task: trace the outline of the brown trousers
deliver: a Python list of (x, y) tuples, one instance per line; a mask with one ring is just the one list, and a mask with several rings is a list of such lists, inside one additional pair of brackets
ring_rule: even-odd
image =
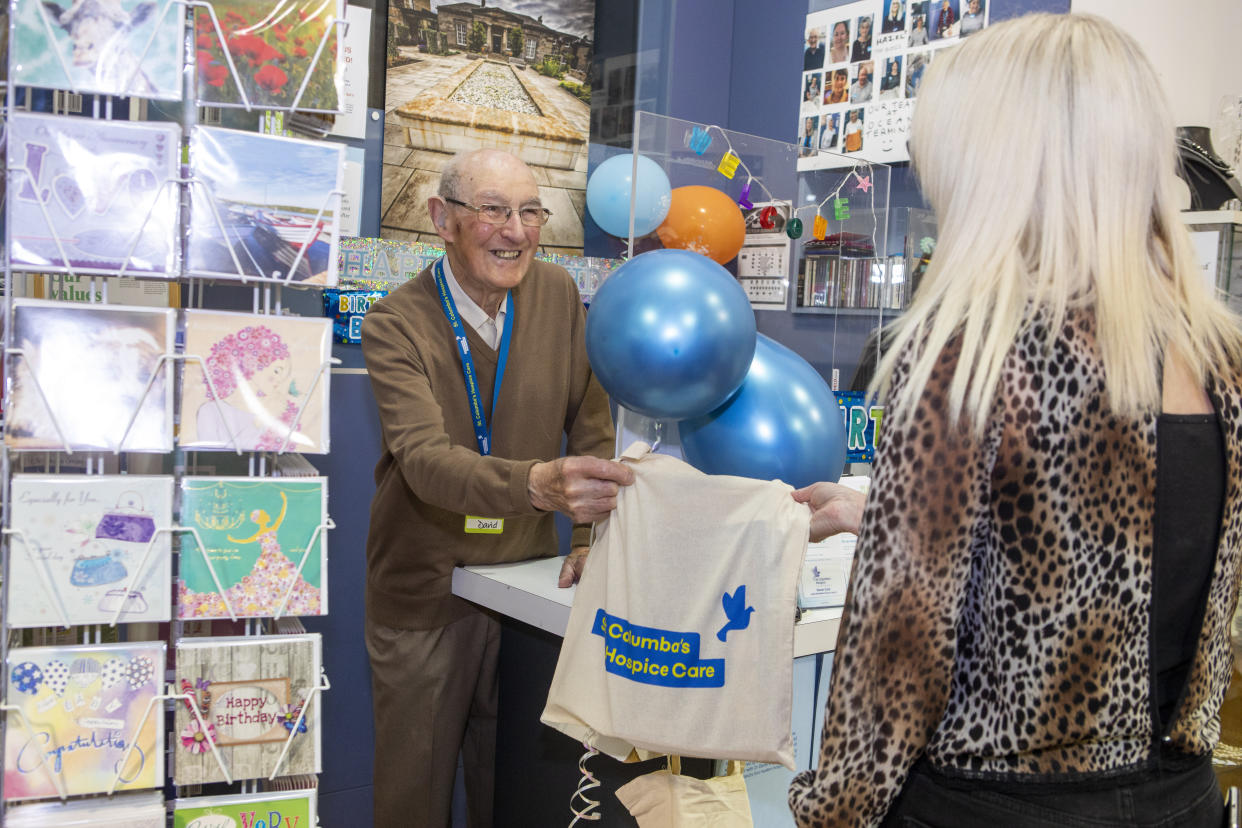
[(398, 630), (366, 621), (365, 634), (372, 672), (375, 729), (374, 786), (375, 828), (446, 828), (450, 825), (452, 797), (459, 752), (464, 766), (468, 824), (471, 828), (491, 828), (492, 822), (498, 682), (499, 623), (488, 614), (478, 611), (445, 627), (428, 630)]

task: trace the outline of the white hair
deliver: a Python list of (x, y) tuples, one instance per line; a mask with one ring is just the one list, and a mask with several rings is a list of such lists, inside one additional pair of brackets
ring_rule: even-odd
[(990, 26), (954, 48), (941, 51), (923, 79), (911, 129), (911, 157), (923, 191), (938, 217), (938, 246), (910, 309), (901, 317), (872, 387), (887, 392), (898, 354), (912, 343), (923, 343), (899, 397), (888, 402), (897, 413), (916, 403), (945, 344), (960, 337), (961, 353), (948, 393), (951, 418), (963, 417), (980, 433), (987, 421), (1004, 361), (1019, 333), (1039, 315), (1046, 321), (1050, 344), (1072, 307), (1092, 310), (1110, 405), (1123, 416), (1160, 409), (1160, 355), (1174, 348), (1201, 384), (1211, 371), (1236, 367), (1242, 355), (1239, 321), (1216, 298), (1198, 270), (1177, 206), (1175, 134), (1172, 119), (1154, 70), (1133, 38), (1096, 16), (1035, 14)]

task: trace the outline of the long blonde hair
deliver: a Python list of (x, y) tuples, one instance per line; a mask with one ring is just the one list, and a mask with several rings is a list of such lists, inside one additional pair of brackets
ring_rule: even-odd
[(1136, 42), (1112, 24), (1095, 16), (1035, 14), (995, 25), (936, 55), (921, 85), (911, 130), (911, 156), (923, 191), (937, 215), (940, 233), (934, 255), (910, 309), (901, 317), (872, 387), (886, 394), (898, 354), (913, 342), (923, 344), (897, 397), (887, 401), (896, 417), (916, 403), (946, 342), (960, 336), (961, 352), (949, 390), (949, 413), (981, 432), (990, 412), (1005, 358), (1018, 335), (1039, 314), (1048, 325), (1049, 345), (1073, 308), (1093, 310), (1110, 406), (1119, 414), (1134, 415), (1160, 408), (1159, 360), (1166, 349), (1175, 348), (1198, 380), (1242, 359), (1242, 335), (1237, 318), (1216, 298), (1198, 270), (1177, 205), (1175, 131), (1157, 76)]

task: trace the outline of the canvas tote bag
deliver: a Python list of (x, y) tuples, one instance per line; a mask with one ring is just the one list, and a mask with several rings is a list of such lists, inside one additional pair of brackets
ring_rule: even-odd
[(754, 828), (744, 775), (744, 762), (729, 761), (726, 774), (703, 780), (681, 775), (679, 756), (669, 756), (669, 767), (636, 778), (616, 790), (616, 797), (636, 820), (640, 828)]
[(810, 509), (792, 500), (790, 486), (780, 482), (704, 474), (674, 457), (651, 453), (646, 443), (635, 443), (621, 457), (635, 472), (635, 484), (621, 489), (616, 510), (599, 525), (576, 593), (569, 623), (541, 721), (624, 762), (634, 748), (655, 753), (776, 763), (794, 769), (791, 729), (793, 639), (796, 580), (808, 539)]

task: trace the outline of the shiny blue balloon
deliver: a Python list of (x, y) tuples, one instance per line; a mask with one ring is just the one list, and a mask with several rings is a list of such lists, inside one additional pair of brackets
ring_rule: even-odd
[(677, 248), (645, 252), (622, 265), (603, 282), (592, 299), (585, 332), (587, 352), (591, 366), (601, 384), (623, 407), (652, 418), (677, 420), (703, 415), (720, 406), (739, 387), (751, 363), (756, 341), (755, 317), (744, 290), (726, 269), (703, 255)]
[(723, 406), (705, 416), (677, 424), (685, 459), (704, 473), (735, 475), (765, 480), (778, 479), (798, 488), (820, 481), (836, 482), (842, 472), (846, 451), (846, 435), (842, 413), (835, 395), (818, 372), (798, 354), (764, 335), (759, 335), (753, 361), (738, 393)]
[[(624, 238), (629, 238), (631, 195), (634, 159), (631, 154), (621, 154), (608, 159), (598, 166), (588, 180), (586, 190), (586, 204), (591, 216), (599, 227), (609, 234)], [(640, 154), (637, 158), (637, 185), (634, 189), (634, 236), (639, 237), (651, 233), (663, 222), (668, 213), (672, 199), (670, 182), (665, 172), (656, 162)]]

